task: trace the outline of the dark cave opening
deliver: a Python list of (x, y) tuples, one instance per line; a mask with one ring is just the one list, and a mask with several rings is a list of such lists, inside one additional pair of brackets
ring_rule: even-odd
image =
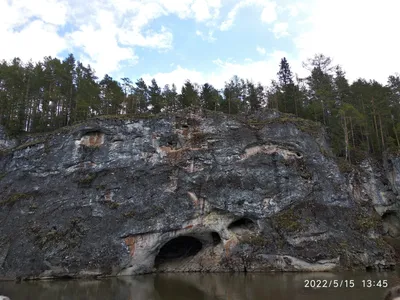
[(381, 217), (385, 233), (394, 238), (399, 238), (400, 236), (400, 219), (398, 215), (395, 211), (387, 211)]
[(157, 268), (162, 264), (167, 262), (186, 258), (195, 255), (201, 250), (203, 246), (201, 242), (196, 238), (189, 236), (180, 236), (169, 241), (163, 246), (161, 248), (158, 254), (155, 259), (155, 267)]
[(234, 231), (235, 230), (241, 229), (254, 230), (256, 226), (254, 222), (251, 220), (247, 218), (241, 218), (231, 223), (227, 228)]
[(211, 234), (213, 242), (214, 247), (215, 246), (221, 243), (222, 241), (220, 235), (216, 232), (212, 232)]

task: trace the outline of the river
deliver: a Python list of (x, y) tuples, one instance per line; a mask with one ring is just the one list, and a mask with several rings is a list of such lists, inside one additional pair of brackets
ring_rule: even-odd
[[(32, 281), (19, 283), (11, 282), (0, 282), (0, 295), (5, 295), (14, 300), (38, 300), (79, 300), (167, 300), (251, 300), (256, 299), (291, 300), (351, 300), (374, 300), (383, 299), (386, 283), (389, 288), (400, 283), (399, 271), (364, 273), (348, 272), (342, 273), (286, 273), (266, 274), (262, 273), (232, 274), (191, 273), (155, 274), (132, 277), (124, 277), (93, 280)], [(320, 284), (332, 287), (311, 288), (304, 285), (317, 285)], [(374, 283), (382, 287), (372, 287)]]

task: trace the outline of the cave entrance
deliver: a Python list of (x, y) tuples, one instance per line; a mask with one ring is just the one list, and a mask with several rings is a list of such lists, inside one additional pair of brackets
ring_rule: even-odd
[(203, 247), (202, 243), (197, 238), (189, 236), (180, 236), (169, 241), (163, 246), (161, 248), (158, 254), (155, 259), (155, 267), (158, 268), (162, 264), (173, 261), (184, 259), (191, 256), (195, 256)]
[(389, 212), (385, 212), (382, 216), (382, 219), (384, 230), (387, 234), (393, 238), (399, 238), (400, 236), (400, 221), (399, 217), (397, 213), (393, 211), (387, 211)]
[(212, 232), (211, 235), (213, 242), (213, 246), (215, 246), (221, 243), (222, 241), (220, 235), (216, 232)]
[(241, 218), (231, 223), (228, 227), (228, 229), (233, 231), (235, 232), (239, 232), (245, 230), (252, 230), (252, 231), (256, 229), (256, 227), (255, 223), (251, 220), (247, 218)]

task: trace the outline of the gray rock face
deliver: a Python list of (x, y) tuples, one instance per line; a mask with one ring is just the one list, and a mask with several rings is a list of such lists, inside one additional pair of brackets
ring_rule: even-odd
[[(191, 113), (187, 111), (181, 115), (139, 120), (115, 119), (96, 119), (74, 127), (30, 138), (0, 157), (0, 275), (4, 278), (35, 278), (100, 276), (142, 274), (157, 271), (324, 271), (339, 268), (388, 268), (395, 264), (393, 249), (382, 239), (383, 225), (370, 200), (362, 200), (360, 184), (353, 181), (351, 187), (332, 158), (322, 130), (308, 121), (293, 119), (271, 112), (249, 118), (233, 117), (212, 113)], [(372, 190), (364, 189), (367, 195)]]
[(16, 146), (16, 141), (7, 137), (5, 132), (2, 126), (0, 124), (0, 151), (4, 151), (5, 150), (10, 149)]

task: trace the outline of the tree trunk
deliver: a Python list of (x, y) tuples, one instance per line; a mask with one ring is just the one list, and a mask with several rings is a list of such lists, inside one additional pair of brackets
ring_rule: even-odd
[(352, 121), (352, 117), (350, 117), (350, 121), (351, 131), (352, 143), (354, 149), (355, 147), (354, 134)]
[(377, 140), (378, 145), (381, 150), (381, 146), (379, 144), (379, 138), (378, 127), (376, 118), (376, 114), (374, 102), (374, 98), (372, 97), (373, 112), (374, 120), (374, 127)]
[(379, 115), (380, 128), (381, 134), (382, 146), (382, 150), (386, 149), (385, 148), (385, 144), (382, 125), (381, 119), (381, 115)]
[(344, 132), (345, 140), (345, 159), (348, 160), (349, 158), (349, 149), (348, 151), (349, 146), (349, 142), (347, 126), (346, 118), (345, 114), (343, 114), (342, 119), (342, 124)]

